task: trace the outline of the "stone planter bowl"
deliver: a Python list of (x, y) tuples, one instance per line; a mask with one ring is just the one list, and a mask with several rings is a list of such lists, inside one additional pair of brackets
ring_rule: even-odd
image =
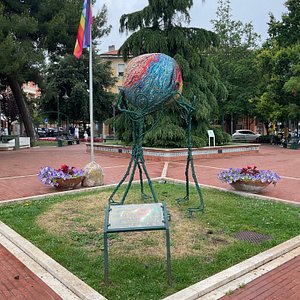
[(267, 187), (270, 183), (270, 182), (252, 181), (236, 181), (229, 184), (233, 187), (233, 188), (239, 191), (247, 192), (252, 193), (258, 193), (260, 192)]
[(68, 189), (72, 189), (74, 188), (82, 182), (83, 178), (84, 177), (74, 177), (76, 178), (65, 179), (67, 180), (61, 179), (57, 179), (58, 186), (55, 187), (57, 188)]

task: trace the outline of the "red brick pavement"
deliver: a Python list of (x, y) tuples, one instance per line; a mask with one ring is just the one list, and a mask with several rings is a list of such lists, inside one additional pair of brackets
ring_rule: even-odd
[[(11, 199), (56, 192), (55, 189), (41, 185), (36, 176), (40, 167), (48, 165), (57, 167), (64, 163), (83, 168), (90, 160), (90, 154), (85, 152), (85, 144), (80, 144), (61, 148), (53, 147), (33, 148), (16, 151), (0, 152), (0, 201)], [(219, 187), (228, 188), (228, 186), (218, 181), (217, 176), (220, 170), (232, 167), (241, 167), (247, 165), (256, 165), (261, 169), (271, 169), (277, 172), (282, 178), (276, 187), (270, 186), (262, 193), (267, 196), (300, 202), (299, 184), (300, 180), (300, 159), (299, 150), (291, 150), (263, 144), (259, 153), (212, 159), (201, 159), (194, 162), (198, 179), (201, 184), (211, 185)], [(231, 297), (238, 297), (232, 299), (300, 299), (299, 293), (300, 289), (299, 274), (299, 256), (284, 265), (260, 277), (242, 289), (237, 290)], [(105, 184), (118, 183), (123, 176), (128, 164), (128, 158), (95, 154), (95, 161), (103, 168), (105, 175)], [(14, 286), (16, 279), (9, 277), (2, 272), (1, 268), (9, 253), (0, 244), (0, 299), (18, 299), (10, 293), (10, 287)], [(185, 163), (169, 163), (167, 177), (184, 180)], [(160, 177), (164, 164), (160, 162), (147, 162), (147, 167), (151, 178)], [(35, 275), (31, 274), (32, 282), (40, 282), (41, 288), (48, 297), (55, 297), (52, 290), (46, 287)], [(17, 268), (21, 263), (10, 254), (11, 268)], [(23, 275), (31, 272), (23, 265)], [(25, 287), (18, 284), (21, 292)], [(257, 293), (257, 286), (260, 286), (260, 294)], [(5, 285), (1, 282), (8, 282), (12, 285)], [(40, 297), (35, 299), (53, 299)], [(248, 293), (243, 296), (241, 292)], [(6, 296), (1, 298), (1, 293)], [(280, 278), (277, 283), (276, 278)]]
[[(90, 154), (85, 152), (85, 144), (69, 146), (59, 148), (55, 147), (48, 147), (25, 149), (17, 151), (10, 151), (0, 152), (0, 201), (18, 198), (58, 192), (51, 187), (41, 184), (37, 177), (40, 167), (45, 166), (49, 166), (56, 168), (63, 164), (68, 164), (82, 169), (86, 164), (90, 162)], [(95, 160), (103, 169), (105, 175), (104, 179), (106, 184), (118, 183), (127, 169), (128, 162), (128, 158), (112, 156), (101, 156), (95, 155)], [(147, 165), (151, 178), (160, 177), (164, 164), (160, 162), (149, 162)], [(136, 175), (135, 179), (139, 179)]]
[(17, 259), (5, 248), (0, 244), (0, 300), (11, 300), (15, 299), (30, 300), (55, 300), (63, 299), (53, 291), (39, 278), (32, 272), (22, 263)]
[(300, 257), (298, 256), (291, 260), (256, 279), (251, 282), (243, 287), (233, 292), (233, 294), (220, 298), (223, 300), (266, 300), (264, 299), (273, 300), (300, 300)]

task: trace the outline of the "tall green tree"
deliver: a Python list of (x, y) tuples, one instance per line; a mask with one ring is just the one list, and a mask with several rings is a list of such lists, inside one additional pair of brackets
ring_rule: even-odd
[(261, 95), (256, 102), (257, 110), (266, 117), (266, 122), (275, 122), (280, 121), (286, 124), (291, 120), (298, 124), (300, 108), (300, 92), (299, 88), (300, 84), (300, 57), (299, 53), (300, 47), (300, 37), (298, 29), (300, 25), (300, 2), (293, 0), (287, 0), (285, 4), (288, 10), (286, 13), (282, 14), (282, 19), (277, 21), (273, 15), (270, 16), (269, 29), (268, 31), (270, 36), (257, 57), (258, 65), (263, 75), (263, 80), (261, 88)]
[(255, 117), (255, 108), (250, 100), (256, 96), (258, 92), (258, 87), (260, 80), (255, 62), (256, 52), (260, 38), (258, 34), (254, 32), (252, 22), (244, 24), (240, 21), (233, 20), (231, 12), (231, 0), (219, 0), (216, 15), (216, 19), (212, 20), (213, 28), (215, 32), (220, 37), (220, 45), (212, 50), (210, 57), (213, 62), (218, 68), (222, 79), (228, 91), (228, 97), (219, 101), (220, 111), (227, 116), (236, 119), (244, 116)]
[(284, 47), (293, 45), (299, 43), (300, 37), (299, 25), (300, 23), (300, 4), (299, 0), (288, 0), (284, 3), (287, 9), (287, 12), (282, 14), (281, 19), (277, 21), (273, 14), (270, 14), (270, 19), (268, 32), (270, 37), (270, 43), (276, 42), (280, 47)]
[[(217, 45), (218, 41), (217, 35), (212, 32), (200, 28), (188, 27), (182, 26), (190, 21), (189, 9), (193, 6), (193, 0), (183, 0), (179, 1), (165, 0), (148, 0), (148, 6), (141, 10), (130, 14), (121, 15), (120, 24), (120, 31), (133, 32), (121, 47), (119, 51), (127, 60), (129, 53), (135, 56), (142, 54), (159, 52), (166, 54), (174, 58), (180, 66), (184, 82), (183, 95), (188, 99), (194, 95), (197, 97), (195, 118), (193, 120), (193, 126), (194, 142), (195, 146), (202, 146), (206, 144), (206, 129), (208, 129), (210, 122), (215, 118), (217, 109), (217, 99), (226, 96), (226, 90), (220, 79), (218, 71), (204, 53), (208, 49)], [(185, 137), (184, 125), (181, 120), (177, 109), (173, 108), (162, 115), (161, 119), (161, 125), (155, 130), (150, 131), (145, 138), (145, 142), (154, 146), (185, 146), (186, 142)], [(152, 121), (158, 118), (150, 116), (148, 120), (149, 125), (152, 125)], [(124, 136), (129, 137), (128, 133), (131, 129), (125, 130), (123, 126)], [(127, 123), (122, 121), (122, 126)]]

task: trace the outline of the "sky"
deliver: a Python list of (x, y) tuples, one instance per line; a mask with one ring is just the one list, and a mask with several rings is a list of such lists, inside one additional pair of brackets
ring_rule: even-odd
[[(267, 29), (268, 31), (269, 12), (273, 13), (276, 19), (281, 19), (281, 15), (286, 11), (284, 4), (286, 0), (231, 0), (231, 12), (233, 20), (239, 20), (245, 23), (252, 22), (255, 32), (261, 35), (262, 41), (264, 41), (268, 36)], [(128, 37), (124, 32), (123, 34), (119, 33), (119, 22), (121, 15), (134, 12), (142, 9), (148, 5), (148, 0), (97, 0), (94, 6), (93, 10), (96, 11), (100, 10), (104, 3), (106, 4), (108, 11), (108, 24), (113, 26), (110, 35), (101, 39), (101, 43), (99, 47), (100, 53), (107, 52), (109, 45), (115, 45), (117, 50)], [(216, 13), (218, 5), (218, 0), (206, 0), (203, 4), (201, 0), (193, 0), (194, 4), (190, 11), (191, 18), (191, 22), (189, 26), (202, 28), (212, 30), (212, 25), (211, 20), (216, 18)]]

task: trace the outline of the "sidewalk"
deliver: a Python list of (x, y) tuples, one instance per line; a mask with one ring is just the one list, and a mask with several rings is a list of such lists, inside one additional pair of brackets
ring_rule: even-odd
[[(14, 151), (0, 152), (0, 201), (13, 200), (57, 192), (53, 188), (41, 185), (36, 175), (41, 167), (47, 165), (58, 168), (61, 164), (69, 164), (78, 168), (83, 168), (90, 160), (90, 154), (85, 152), (85, 144), (64, 147), (51, 147), (33, 148)], [(242, 167), (246, 165), (256, 165), (261, 169), (270, 169), (276, 171), (282, 178), (276, 187), (270, 186), (262, 193), (263, 196), (281, 199), (288, 202), (300, 203), (299, 183), (300, 179), (299, 173), (300, 159), (299, 150), (291, 150), (269, 145), (262, 145), (259, 153), (214, 159), (202, 159), (194, 162), (199, 184), (227, 188), (226, 184), (219, 182), (217, 175), (221, 170), (231, 167)], [(24, 265), (2, 245), (0, 240), (0, 299), (63, 299), (37, 276)], [(226, 295), (224, 299), (299, 299), (300, 283), (299, 277), (300, 265), (300, 259), (298, 255), (295, 259), (289, 261), (269, 272), (259, 277), (242, 288), (237, 290), (230, 295)], [(103, 168), (105, 185), (119, 182), (127, 169), (128, 158), (103, 155), (95, 155), (95, 161)], [(160, 178), (164, 169), (166, 177), (174, 179), (185, 180), (185, 163), (167, 163), (167, 169), (165, 164), (160, 162), (147, 162), (147, 167), (151, 178)], [(294, 286), (286, 284), (279, 287), (277, 281), (290, 283)], [(257, 292), (256, 286), (260, 286), (260, 293)], [(281, 279), (272, 280), (276, 277)], [(268, 282), (267, 286), (264, 282)]]

